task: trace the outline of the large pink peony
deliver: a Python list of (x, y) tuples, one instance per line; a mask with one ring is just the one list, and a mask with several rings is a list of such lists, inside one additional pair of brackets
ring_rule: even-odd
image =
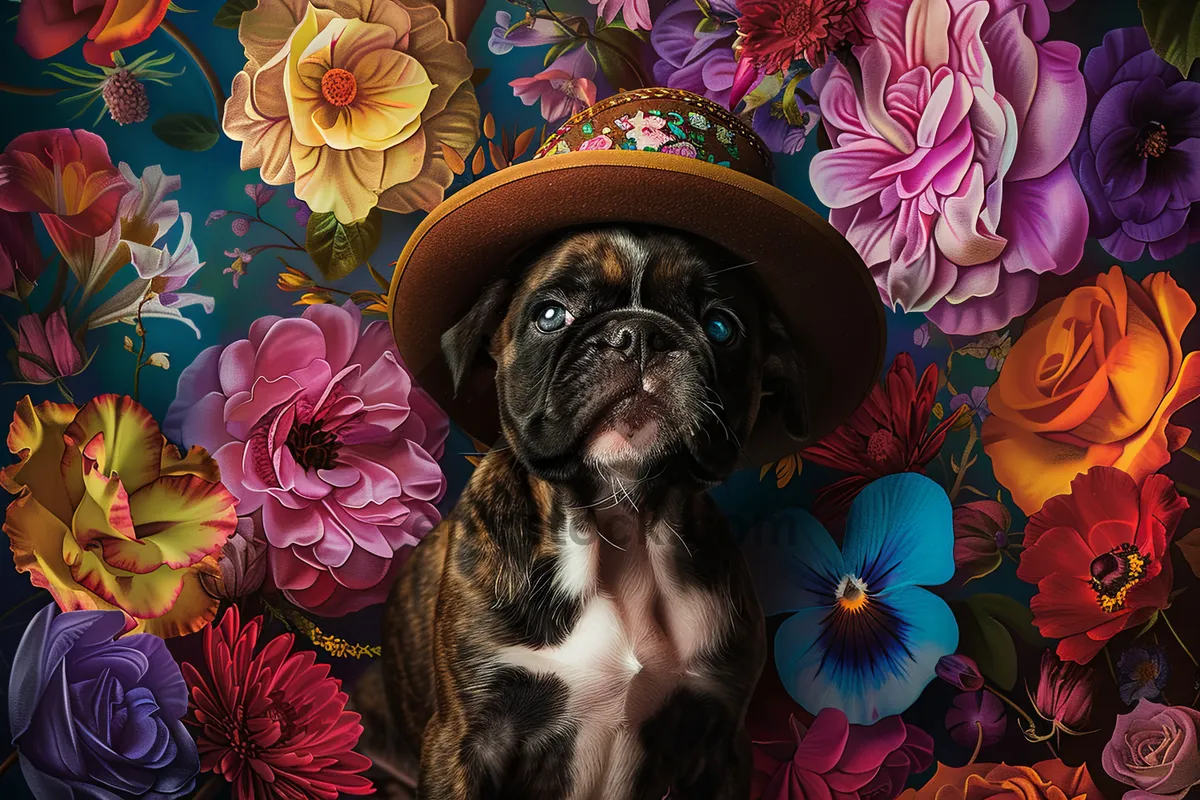
[(263, 317), (251, 325), (248, 338), (204, 350), (180, 377), (177, 396), (167, 416), (166, 429), (171, 438), (206, 446), (219, 462), (223, 482), (238, 499), (238, 515), (258, 514), (269, 545), (269, 567), (272, 581), (294, 603), (322, 616), (339, 616), (383, 600), (405, 553), (440, 520), (435, 504), (447, 486), (438, 462), (448, 431), (448, 420), (426, 393), (414, 386), (385, 322), (373, 322), (360, 332), (361, 318), (356, 305), (310, 305), (300, 318)]
[(1033, 306), (1039, 274), (1070, 272), (1080, 261), (1088, 225), (1087, 206), (1066, 159), (1084, 121), (1086, 97), (1078, 47), (1062, 41), (1043, 42), (1050, 21), (1044, 0), (874, 0), (865, 6), (875, 38), (852, 49), (862, 73), (858, 93), (848, 68), (832, 61), (814, 76), (823, 119), (835, 148), (819, 153), (812, 162), (811, 179), (819, 199), (832, 209), (830, 221), (850, 240), (870, 268), (886, 305), (922, 313), (946, 332), (972, 334), (998, 329)]

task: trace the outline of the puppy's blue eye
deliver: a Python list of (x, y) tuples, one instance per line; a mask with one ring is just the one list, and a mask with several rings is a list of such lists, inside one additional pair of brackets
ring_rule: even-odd
[(535, 324), (540, 331), (548, 333), (557, 331), (571, 324), (573, 318), (563, 306), (556, 304), (548, 304), (541, 307), (536, 313)]
[(704, 323), (704, 331), (708, 338), (716, 344), (727, 344), (734, 338), (735, 328), (731, 319), (726, 315), (720, 312), (713, 312), (706, 317)]

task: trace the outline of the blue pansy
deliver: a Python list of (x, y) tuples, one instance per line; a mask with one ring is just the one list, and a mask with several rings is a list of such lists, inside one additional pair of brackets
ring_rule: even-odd
[(930, 479), (911, 472), (877, 479), (861, 492), (850, 509), (843, 546), (840, 550), (826, 529), (808, 513), (792, 509), (757, 527), (745, 549), (766, 615), (790, 613), (775, 636), (775, 664), (787, 692), (812, 715), (830, 707), (842, 710), (852, 724), (867, 724), (907, 710), (933, 678), (939, 658), (956, 652), (958, 625), (945, 601), (922, 587), (943, 584), (954, 575), (952, 511), (946, 492)]

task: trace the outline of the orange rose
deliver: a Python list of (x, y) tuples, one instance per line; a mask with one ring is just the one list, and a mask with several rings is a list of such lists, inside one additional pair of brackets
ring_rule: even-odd
[(935, 776), (921, 789), (907, 789), (897, 800), (1105, 800), (1093, 782), (1085, 765), (1070, 768), (1059, 759), (1038, 762), (1033, 767), (979, 763), (955, 769), (939, 763)]
[(1069, 493), (1070, 481), (1095, 466), (1113, 466), (1140, 481), (1170, 461), (1170, 453), (1184, 445), (1191, 431), (1168, 423), (1175, 411), (1200, 396), (1200, 358), (1194, 353), (1183, 355), (1179, 339), (1195, 314), (1196, 305), (1166, 272), (1149, 275), (1138, 285), (1115, 266), (1108, 273), (1048, 304), (1029, 318), (987, 398), (992, 415), (984, 422), (982, 439), (997, 478), (1027, 515), (1036, 513), (1048, 498)]

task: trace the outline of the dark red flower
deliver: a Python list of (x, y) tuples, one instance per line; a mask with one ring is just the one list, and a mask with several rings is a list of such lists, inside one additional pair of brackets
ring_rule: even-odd
[(869, 25), (860, 0), (740, 0), (737, 4), (741, 15), (738, 22), (742, 55), (763, 72), (772, 73), (785, 69), (795, 60), (803, 57), (814, 68), (823, 65), (830, 53), (843, 43), (862, 44), (869, 33)]
[(957, 414), (949, 414), (934, 430), (928, 430), (938, 383), (938, 368), (934, 365), (927, 366), (918, 383), (913, 359), (907, 352), (896, 356), (882, 385), (873, 387), (862, 404), (845, 423), (814, 445), (801, 452), (810, 461), (854, 474), (823, 488), (816, 499), (814, 511), (818, 517), (828, 520), (843, 515), (853, 499), (868, 483), (883, 476), (904, 472), (923, 472), (925, 467), (938, 453)]
[(291, 653), (293, 638), (290, 633), (276, 637), (254, 654), (263, 619), (258, 616), (242, 628), (236, 605), (227, 611), (219, 623), (204, 630), (204, 674), (187, 662), (181, 666), (191, 694), (191, 706), (185, 722), (196, 728), (202, 770), (220, 774), (232, 784), (234, 800), (335, 800), (340, 794), (365, 795), (374, 792), (372, 783), (360, 774), (372, 765), (369, 759), (353, 750), (361, 734), (360, 715), (346, 710), (347, 697), (339, 680), (329, 677), (329, 665), (317, 663), (313, 652)]
[(1156, 610), (1165, 608), (1173, 580), (1168, 546), (1188, 502), (1178, 495), (1171, 480), (1157, 473), (1146, 478), (1140, 490), (1133, 478), (1123, 471), (1112, 467), (1095, 467), (1072, 480), (1070, 494), (1053, 497), (1027, 523), (1018, 577), (1039, 587), (1031, 602), (1035, 623), (1044, 637), (1060, 639), (1056, 650), (1061, 659), (1087, 664), (1115, 634), (1146, 622)]

